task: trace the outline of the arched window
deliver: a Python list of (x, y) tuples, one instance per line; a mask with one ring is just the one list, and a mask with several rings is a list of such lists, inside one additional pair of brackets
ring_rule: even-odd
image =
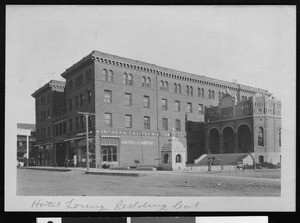
[(178, 93), (181, 94), (181, 86), (182, 85), (178, 84)]
[(164, 82), (162, 81), (160, 81), (160, 90), (164, 90)]
[(129, 85), (133, 85), (133, 76), (134, 75), (130, 74), (128, 76), (128, 83)]
[(262, 131), (264, 131), (262, 127), (259, 127), (258, 130), (258, 146), (264, 146), (264, 132)]
[(146, 79), (143, 75), (142, 80), (142, 87), (145, 87), (146, 85)]
[(181, 155), (179, 154), (177, 155), (176, 156), (176, 163), (181, 163)]
[(220, 91), (219, 93), (219, 100), (220, 100), (222, 96)]
[(106, 81), (108, 80), (108, 71), (105, 69), (104, 68), (102, 72), (103, 76), (103, 80)]
[(211, 90), (208, 90), (208, 98), (211, 99)]
[(108, 81), (113, 82), (113, 71), (111, 70), (109, 70), (108, 77)]
[(190, 95), (193, 96), (193, 88), (194, 87), (190, 86)]
[(212, 99), (215, 99), (215, 93), (213, 89), (212, 92)]
[(279, 128), (279, 146), (281, 146), (281, 128)]
[(201, 96), (203, 99), (205, 95), (204, 94), (204, 90), (205, 89), (201, 88)]
[(128, 75), (129, 74), (125, 73), (123, 75), (123, 84), (128, 84)]
[(198, 90), (198, 97), (201, 97), (201, 89), (200, 88), (196, 89)]
[(174, 93), (177, 93), (177, 85), (178, 84), (174, 83)]
[(186, 87), (186, 92), (188, 96), (190, 92), (188, 84)]
[(165, 91), (169, 91), (169, 86), (167, 81), (165, 81)]
[(169, 161), (169, 155), (168, 154), (164, 154), (164, 163), (168, 163)]
[(148, 76), (146, 82), (146, 87), (151, 88), (151, 80)]

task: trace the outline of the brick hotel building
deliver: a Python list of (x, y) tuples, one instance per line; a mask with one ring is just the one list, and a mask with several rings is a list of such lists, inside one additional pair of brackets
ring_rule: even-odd
[(61, 75), (66, 82), (52, 80), (32, 94), (36, 102), (36, 124), (37, 138), (36, 145), (44, 158), (43, 165), (63, 165), (65, 159), (72, 160), (72, 165), (79, 166), (86, 166), (86, 140), (85, 117), (77, 111), (94, 113), (88, 119), (91, 166), (100, 167), (105, 164), (120, 166), (134, 166), (137, 159), (144, 166), (155, 166), (159, 164), (160, 152), (163, 145), (168, 139), (169, 133), (173, 127), (176, 131), (176, 135), (187, 149), (187, 161), (191, 163), (207, 151), (205, 132), (204, 115), (206, 108), (218, 105), (220, 100), (229, 92), (238, 93), (240, 101), (252, 99), (258, 93), (267, 97), (272, 96), (268, 91), (235, 83), (227, 82), (199, 75), (192, 74), (162, 67), (152, 64), (95, 51), (88, 55), (67, 69)]

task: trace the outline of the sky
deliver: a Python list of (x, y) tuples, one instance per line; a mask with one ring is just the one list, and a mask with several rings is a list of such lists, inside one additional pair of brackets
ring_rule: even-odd
[(295, 99), (296, 73), (296, 13), (295, 6), (73, 6), (7, 5), (6, 12), (6, 109), (10, 107), (17, 108), (9, 111), (9, 115), (14, 117), (14, 122), (35, 123), (34, 99), (31, 94), (52, 79), (64, 80), (60, 75), (69, 67), (94, 50), (142, 61), (177, 70), (201, 75), (231, 82), (235, 79), (238, 83), (268, 90), (278, 99), (283, 100), (289, 98), (291, 103)]

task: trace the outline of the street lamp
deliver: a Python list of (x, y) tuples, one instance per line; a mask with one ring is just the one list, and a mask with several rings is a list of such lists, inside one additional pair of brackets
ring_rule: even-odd
[(85, 116), (86, 120), (86, 143), (87, 153), (86, 151), (87, 155), (87, 171), (89, 171), (89, 144), (88, 140), (89, 136), (88, 129), (88, 117), (92, 115), (96, 115), (95, 114), (87, 112), (78, 112), (78, 114), (81, 114)]

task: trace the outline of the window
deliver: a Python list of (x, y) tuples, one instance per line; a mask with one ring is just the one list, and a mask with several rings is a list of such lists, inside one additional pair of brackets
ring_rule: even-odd
[(220, 100), (222, 96), (220, 91), (219, 93), (219, 100)]
[(169, 91), (169, 85), (167, 81), (165, 81), (165, 86), (164, 90), (167, 91)]
[(142, 87), (146, 87), (146, 79), (143, 75), (142, 80)]
[(188, 96), (190, 92), (189, 87), (187, 84), (186, 89), (186, 93)]
[(180, 111), (180, 101), (175, 101), (175, 111), (178, 112)]
[(109, 162), (116, 161), (117, 161), (117, 148), (114, 146), (102, 146), (102, 160), (105, 161)]
[(181, 86), (182, 85), (178, 84), (178, 93), (181, 94)]
[(110, 103), (108, 104), (112, 103), (112, 92), (107, 90), (105, 90), (104, 93), (104, 102), (106, 103)]
[(80, 128), (83, 129), (85, 127), (84, 122), (85, 117), (84, 116), (80, 116)]
[(181, 120), (177, 119), (175, 121), (175, 130), (177, 131), (181, 131)]
[(109, 70), (108, 75), (108, 80), (106, 81), (113, 82), (113, 71), (111, 70)]
[(110, 127), (112, 127), (112, 114), (110, 113), (105, 113), (105, 126)]
[(194, 87), (190, 86), (190, 95), (193, 96), (193, 88)]
[(208, 90), (208, 98), (211, 99), (211, 90)]
[(197, 91), (198, 93), (198, 97), (201, 97), (201, 92), (200, 88), (196, 89), (199, 91)]
[(160, 90), (164, 90), (164, 82), (162, 81), (160, 81)]
[(260, 155), (259, 158), (259, 163), (264, 163), (264, 156)]
[(73, 110), (72, 109), (72, 98), (70, 98), (69, 101), (69, 111)]
[(146, 82), (146, 87), (149, 88), (151, 88), (151, 80), (148, 76)]
[(132, 116), (130, 115), (125, 115), (125, 128), (132, 128)]
[(212, 92), (212, 99), (215, 99), (215, 93), (213, 89)]
[(143, 104), (144, 108), (150, 108), (150, 97), (148, 96), (144, 96), (143, 99)]
[(48, 109), (47, 112), (47, 118), (50, 118), (50, 109)]
[(162, 101), (162, 110), (167, 110), (168, 108), (167, 99), (162, 99), (161, 103)]
[(92, 116), (88, 116), (88, 127), (91, 127), (92, 125)]
[(128, 76), (128, 85), (133, 85), (133, 76), (134, 75), (130, 74)]
[(264, 136), (263, 129), (264, 128), (260, 127), (258, 129), (258, 146), (264, 146)]
[(84, 103), (84, 97), (82, 93), (80, 96), (80, 106), (82, 107)]
[(150, 129), (150, 117), (148, 116), (144, 116), (144, 129)]
[(104, 68), (102, 72), (103, 76), (103, 81), (108, 81), (108, 71), (105, 69)]
[(174, 93), (177, 93), (178, 89), (177, 85), (178, 84), (174, 83)]
[(162, 129), (164, 130), (168, 130), (168, 119), (166, 118), (162, 118)]
[(178, 156), (177, 154), (175, 159), (176, 163), (181, 163), (181, 159), (182, 161), (181, 156), (179, 153)]
[(166, 154), (164, 154), (164, 163), (168, 163), (169, 161), (169, 156), (166, 152)]
[(75, 99), (76, 103), (76, 108), (79, 108), (79, 97), (77, 95)]
[(73, 129), (73, 123), (71, 118), (69, 121), (69, 131), (71, 132)]
[(79, 117), (76, 117), (76, 130), (80, 129), (79, 128)]
[(199, 114), (203, 114), (203, 105), (201, 104), (200, 103), (198, 108)]
[(127, 86), (128, 82), (128, 75), (129, 74), (125, 73), (123, 75), (123, 84), (126, 84)]
[(189, 103), (188, 101), (187, 106), (187, 111), (188, 113), (192, 113), (192, 103)]
[(125, 105), (127, 106), (131, 106), (132, 104), (132, 94), (130, 93), (125, 93)]
[(201, 97), (204, 98), (205, 97), (204, 93), (204, 89), (202, 87), (201, 90)]
[(281, 146), (281, 127), (279, 130), (279, 146)]
[(87, 101), (89, 105), (91, 102), (92, 93), (91, 90), (88, 90), (87, 93)]

